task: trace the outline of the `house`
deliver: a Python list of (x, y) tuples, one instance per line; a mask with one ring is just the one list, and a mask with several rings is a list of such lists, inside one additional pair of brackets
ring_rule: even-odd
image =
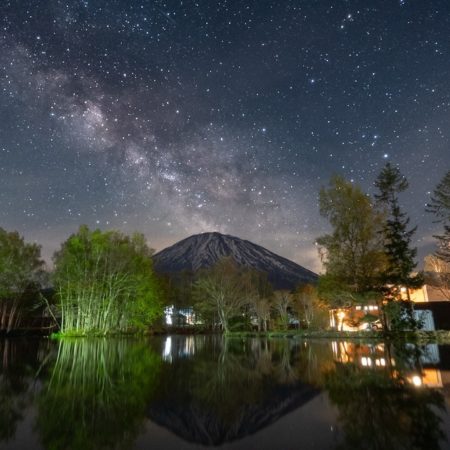
[(171, 305), (164, 308), (164, 321), (167, 326), (183, 327), (195, 325), (197, 322), (195, 314), (193, 308), (191, 307), (178, 308), (173, 305)]
[(330, 327), (337, 330), (344, 331), (360, 331), (364, 330), (377, 329), (380, 327), (379, 314), (379, 309), (378, 305), (372, 304), (370, 305), (358, 305), (333, 309), (329, 310), (330, 318)]
[[(420, 289), (410, 290), (408, 292), (406, 288), (401, 288), (401, 294), (402, 300), (408, 300), (408, 295), (413, 304), (414, 314), (414, 318), (422, 323), (422, 329), (429, 331), (439, 329), (450, 330), (450, 291), (436, 284), (424, 284)], [(342, 331), (349, 331), (374, 330), (381, 329), (380, 313), (378, 305), (373, 304), (371, 305), (358, 305), (334, 309), (330, 309), (330, 327)], [(427, 273), (426, 280), (433, 281), (433, 276)]]

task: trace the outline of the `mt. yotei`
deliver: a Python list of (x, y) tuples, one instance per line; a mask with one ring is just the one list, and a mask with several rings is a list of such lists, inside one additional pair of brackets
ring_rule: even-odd
[(269, 280), (275, 289), (291, 289), (302, 283), (316, 283), (317, 275), (313, 272), (254, 243), (233, 236), (221, 234), (217, 232), (210, 232), (191, 236), (161, 251), (154, 255), (154, 267), (157, 272), (169, 274), (173, 274), (184, 271), (190, 271), (194, 272), (200, 269), (210, 267), (223, 257), (231, 257), (238, 265), (254, 269), (267, 274)]

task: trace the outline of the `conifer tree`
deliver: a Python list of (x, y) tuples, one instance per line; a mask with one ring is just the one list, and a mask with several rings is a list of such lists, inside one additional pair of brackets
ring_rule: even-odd
[(431, 197), (431, 201), (427, 206), (427, 211), (433, 213), (436, 217), (436, 221), (443, 224), (443, 234), (434, 236), (438, 241), (438, 248), (436, 254), (436, 256), (445, 262), (450, 264), (450, 170), (449, 170), (433, 192), (433, 196)]
[(416, 266), (415, 258), (418, 250), (410, 245), (417, 227), (409, 228), (410, 218), (400, 209), (398, 195), (408, 189), (408, 181), (400, 172), (398, 168), (387, 163), (380, 173), (375, 182), (378, 192), (375, 197), (378, 206), (382, 208), (386, 216), (382, 231), (387, 265), (382, 274), (381, 281), (389, 297), (393, 299), (400, 299), (401, 286), (406, 288), (409, 301), (409, 288), (419, 288), (423, 283), (422, 275), (411, 275)]

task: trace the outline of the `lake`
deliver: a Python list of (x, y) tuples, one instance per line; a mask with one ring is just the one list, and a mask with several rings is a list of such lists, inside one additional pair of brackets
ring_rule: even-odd
[(219, 336), (165, 336), (145, 339), (72, 339), (61, 341), (45, 339), (0, 339), (0, 449), (177, 449), (204, 449), (206, 445), (237, 450), (268, 449), (449, 449), (450, 423), (450, 346), (418, 346), (402, 343), (286, 339), (226, 338)]

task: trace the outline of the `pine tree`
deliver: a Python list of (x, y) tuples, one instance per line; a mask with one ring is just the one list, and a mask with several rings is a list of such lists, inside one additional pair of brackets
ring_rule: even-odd
[(435, 255), (447, 263), (450, 263), (450, 172), (449, 170), (435, 189), (431, 198), (431, 202), (427, 206), (427, 211), (433, 213), (436, 217), (436, 221), (443, 224), (444, 231), (443, 234), (434, 236), (438, 241), (438, 249)]
[(383, 208), (386, 217), (382, 232), (384, 243), (384, 251), (387, 258), (387, 266), (382, 275), (382, 284), (387, 291), (388, 297), (395, 299), (400, 299), (401, 286), (406, 288), (409, 301), (409, 288), (419, 288), (423, 283), (422, 275), (410, 275), (416, 266), (415, 258), (418, 250), (411, 247), (412, 238), (417, 228), (409, 228), (410, 218), (400, 209), (398, 194), (408, 189), (408, 180), (401, 174), (399, 169), (387, 163), (380, 173), (375, 183), (379, 192), (374, 195), (378, 206)]

